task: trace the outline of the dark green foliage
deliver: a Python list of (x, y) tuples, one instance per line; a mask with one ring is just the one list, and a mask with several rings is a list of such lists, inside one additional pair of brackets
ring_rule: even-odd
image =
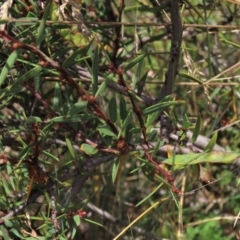
[[(175, 10), (180, 14), (184, 25), (181, 39), (174, 39), (175, 20), (173, 15), (171, 1), (139, 0), (111, 1), (83, 1), (81, 10), (80, 1), (70, 1), (65, 7), (63, 12), (59, 12), (59, 3), (65, 1), (48, 1), (18, 0), (13, 2), (9, 10), (12, 18), (0, 20), (0, 110), (0, 238), (5, 239), (179, 239), (236, 239), (239, 233), (237, 227), (240, 223), (236, 219), (239, 212), (239, 159), (240, 140), (239, 135), (239, 38), (238, 34), (239, 18), (239, 6), (225, 1), (183, 1)], [(173, 79), (172, 92), (168, 94), (161, 93), (173, 62), (174, 67), (172, 73)], [(180, 191), (186, 193), (184, 198)]]

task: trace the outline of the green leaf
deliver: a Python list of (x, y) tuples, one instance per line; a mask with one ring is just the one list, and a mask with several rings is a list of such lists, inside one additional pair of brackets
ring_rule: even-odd
[(51, 154), (51, 153), (48, 152), (43, 150), (42, 153), (46, 156), (50, 158), (55, 161), (59, 162), (59, 160), (56, 156)]
[[(77, 52), (79, 52), (77, 51), (81, 52), (79, 48), (76, 50), (71, 46), (67, 47), (66, 45), (63, 49), (57, 50), (56, 48), (56, 52), (52, 53), (52, 55), (51, 55), (53, 59), (56, 59), (58, 57), (64, 57), (64, 55), (72, 50), (74, 50), (74, 53), (69, 56), (70, 59), (72, 56), (73, 55)], [(63, 68), (65, 68), (64, 66), (64, 62), (62, 65)], [(75, 56), (74, 57), (75, 59)]]
[[(39, 20), (38, 18), (34, 16), (35, 17), (29, 17), (31, 16), (27, 17), (18, 18), (19, 22), (17, 22), (16, 21), (15, 26), (33, 25), (33, 21), (37, 21)], [(21, 21), (23, 20), (24, 22)], [(36, 23), (37, 25), (37, 22)]]
[(78, 102), (73, 105), (69, 110), (67, 114), (68, 115), (72, 115), (85, 111), (85, 110), (87, 107), (88, 102), (86, 101), (80, 101), (82, 102)]
[(146, 124), (146, 128), (147, 128), (153, 124), (157, 119), (159, 117), (160, 111), (157, 111), (153, 113), (148, 115)]
[(105, 79), (101, 84), (96, 93), (95, 96), (96, 98), (99, 94), (103, 93), (106, 88), (108, 83), (110, 80), (110, 79), (113, 75), (114, 74), (110, 74), (110, 76)]
[(169, 101), (167, 102), (161, 102), (151, 106), (143, 110), (143, 115), (144, 115), (156, 112), (157, 111), (162, 111), (164, 108), (179, 104), (185, 103), (185, 101)]
[[(41, 240), (46, 240), (46, 236), (42, 237), (39, 237), (38, 235), (37, 239), (35, 238), (37, 237), (24, 237), (25, 240)], [(47, 225), (45, 224), (41, 226), (41, 227), (45, 227)], [(59, 236), (59, 240), (62, 240), (64, 239), (61, 239)], [(43, 218), (39, 219), (39, 220), (43, 220), (41, 219)], [(40, 226), (39, 228), (40, 229)]]
[(123, 122), (125, 120), (127, 116), (126, 103), (124, 97), (121, 96), (120, 101), (120, 118)]
[(108, 125), (101, 125), (103, 126), (99, 126), (97, 129), (99, 132), (107, 136), (117, 137), (116, 136), (116, 135)]
[(183, 128), (185, 129), (189, 129), (189, 128), (192, 124), (189, 120), (186, 114), (184, 114), (182, 125)]
[(108, 107), (108, 111), (110, 120), (114, 123), (117, 119), (117, 108), (116, 97), (112, 97), (109, 102)]
[(0, 19), (0, 25), (5, 24), (7, 24), (9, 21), (9, 19)]
[(147, 70), (143, 75), (138, 82), (137, 87), (137, 92), (138, 96), (141, 96), (142, 93), (144, 88), (147, 77), (149, 70)]
[(2, 100), (4, 97), (11, 96), (10, 98), (16, 94), (27, 90), (25, 88), (20, 86), (15, 86), (13, 89), (10, 85), (10, 87), (8, 87), (2, 91), (0, 91), (2, 94), (0, 97)]
[(163, 161), (163, 163), (167, 164), (168, 165), (173, 165), (173, 161), (174, 161), (174, 169), (180, 169), (190, 165), (202, 163), (218, 163), (227, 164), (231, 163), (240, 157), (240, 153), (227, 152), (223, 152), (213, 151), (212, 152), (198, 153), (193, 153), (181, 155), (175, 155), (173, 160), (173, 156)]
[(128, 63), (124, 68), (124, 72), (126, 72), (133, 67), (147, 56), (147, 54), (145, 53), (137, 57)]
[(65, 138), (66, 143), (69, 151), (71, 155), (75, 160), (76, 157), (76, 153), (71, 141), (69, 140), (71, 139)]
[(38, 75), (36, 75), (32, 78), (34, 78), (34, 88), (36, 92), (38, 92), (40, 87), (40, 76)]
[(83, 57), (86, 53), (89, 47), (87, 46), (88, 47), (79, 48), (75, 51), (63, 62), (62, 66), (65, 70), (66, 69), (71, 66), (75, 64), (80, 61), (82, 60), (78, 58), (78, 55), (82, 56), (80, 55), (83, 55)]
[(54, 93), (53, 104), (53, 108), (56, 112), (61, 113), (62, 103), (62, 99), (61, 90), (60, 86), (58, 82), (55, 83)]
[[(205, 22), (205, 24), (208, 24), (205, 19), (205, 16), (200, 12), (198, 10), (195, 6), (196, 5), (193, 5), (191, 1), (187, 0), (185, 0), (185, 1), (197, 15), (197, 16)], [(205, 4), (204, 1), (203, 3)]]
[(222, 38), (220, 38), (220, 41), (224, 42), (237, 48), (240, 48), (240, 45), (234, 42), (232, 42)]
[(80, 150), (81, 150), (87, 154), (89, 155), (93, 155), (97, 153), (98, 151), (99, 150), (94, 147), (88, 144), (85, 144), (85, 143), (81, 145)]
[(90, 224), (94, 224), (101, 227), (104, 227), (104, 225), (103, 225), (98, 222), (96, 222), (86, 218), (84, 218), (84, 221), (90, 223)]
[(156, 140), (157, 135), (158, 135), (156, 130), (152, 130), (148, 135), (147, 138), (149, 142), (157, 141)]
[(8, 231), (7, 230), (4, 226), (0, 226), (1, 234), (2, 237), (3, 235), (3, 239), (6, 240), (10, 240)]
[(144, 58), (141, 58), (139, 62), (133, 78), (132, 87), (132, 89), (135, 89), (136, 83), (138, 82), (141, 71), (143, 67), (143, 62)]
[(13, 225), (13, 224), (9, 219), (5, 219), (4, 224), (6, 226), (11, 228)]
[(15, 228), (11, 228), (10, 232), (11, 232), (20, 239), (23, 239), (23, 235), (16, 229)]
[(98, 70), (99, 60), (99, 56), (98, 51), (99, 53), (98, 46), (96, 46), (93, 56), (92, 69), (92, 78), (93, 90), (93, 94), (94, 96), (97, 92), (98, 88)]
[(201, 124), (202, 120), (201, 121), (201, 116), (199, 115), (197, 119), (197, 120), (193, 133), (191, 141), (194, 142), (195, 142), (199, 134), (201, 128)]
[(212, 151), (215, 145), (217, 140), (218, 133), (219, 132), (215, 131), (211, 139), (207, 145), (204, 149), (205, 153), (207, 151)]
[(161, 186), (162, 188), (163, 183), (161, 183), (152, 191), (150, 191), (152, 192), (145, 197), (144, 196), (144, 200), (143, 198), (140, 202), (135, 205), (135, 207), (138, 207), (139, 206), (152, 196), (160, 189)]
[(131, 123), (133, 115), (133, 112), (130, 112), (123, 123), (120, 132), (119, 130), (118, 139), (123, 133), (123, 136), (129, 124)]
[(141, 128), (133, 128), (129, 130), (131, 131), (130, 132), (133, 134), (138, 134), (142, 132)]
[(7, 75), (14, 65), (18, 56), (18, 52), (16, 49), (15, 52), (14, 50), (8, 58), (2, 70), (1, 69), (0, 80), (0, 86), (2, 85)]
[(192, 80), (197, 83), (202, 84), (200, 85), (204, 84), (204, 81), (203, 81), (199, 79), (194, 76), (188, 74), (184, 72), (179, 72), (178, 75), (185, 78)]
[(25, 123), (30, 124), (37, 123), (38, 122), (42, 122), (41, 118), (36, 116), (32, 116), (28, 117), (25, 121)]
[(50, 12), (51, 6), (51, 2), (48, 2), (47, 6), (43, 8), (45, 9), (44, 10), (41, 22), (38, 29), (38, 35), (37, 33), (36, 43), (37, 47), (40, 47), (41, 43), (45, 37), (45, 30), (46, 22), (48, 18)]
[(76, 227), (73, 227), (71, 231), (71, 238), (69, 239), (74, 239), (75, 235), (76, 235), (77, 229)]
[(32, 78), (37, 75), (42, 71), (42, 67), (40, 66), (36, 66), (36, 67), (31, 69), (31, 70), (27, 72), (19, 78), (18, 79), (16, 82), (15, 81), (11, 87), (11, 88), (15, 88), (14, 87), (22, 84), (26, 81)]
[(112, 144), (113, 137), (105, 135), (102, 135), (103, 140), (106, 146), (111, 146)]
[(79, 215), (74, 215), (73, 219), (77, 227), (78, 226), (79, 226), (81, 222), (81, 219)]
[[(72, 34), (70, 34), (70, 39), (72, 43), (76, 46), (80, 48), (83, 48), (87, 46), (88, 44), (89, 46), (89, 42), (87, 38), (80, 32), (76, 32)], [(71, 33), (75, 31), (74, 27), (73, 29), (72, 27)]]
[(56, 117), (51, 119), (49, 122), (54, 123), (66, 122), (67, 123), (75, 122), (79, 122), (81, 119), (83, 115), (84, 114), (77, 114), (69, 116), (68, 115)]
[(165, 140), (164, 139), (160, 139), (156, 142), (158, 143), (154, 146), (154, 150), (152, 152), (153, 155), (156, 155), (159, 150), (159, 148), (165, 145)]
[(58, 13), (57, 15), (58, 8), (58, 4), (54, 2), (50, 1), (51, 8), (50, 9), (50, 19), (54, 21), (57, 21), (58, 19)]
[(117, 175), (120, 162), (119, 158), (118, 160), (114, 161), (112, 171), (112, 178), (113, 184), (115, 182)]
[(27, 156), (32, 148), (32, 147), (33, 146), (29, 145), (23, 148), (18, 156), (18, 159), (22, 160), (23, 159)]

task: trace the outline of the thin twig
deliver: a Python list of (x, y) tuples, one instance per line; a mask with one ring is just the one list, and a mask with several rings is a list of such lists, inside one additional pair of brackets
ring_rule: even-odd
[(182, 30), (182, 25), (180, 13), (179, 9), (180, 1), (181, 0), (171, 0), (170, 6), (171, 22), (172, 31), (171, 46), (171, 50), (169, 63), (164, 84), (161, 91), (158, 101), (160, 101), (165, 97), (171, 94), (172, 94), (172, 90), (173, 88), (174, 82), (177, 72), (178, 65), (179, 61), (181, 44), (182, 34), (183, 28)]
[(14, 43), (16, 43), (12, 46), (16, 49), (20, 48), (23, 49), (31, 51), (32, 53), (37, 55), (42, 61), (41, 60), (41, 65), (45, 67), (51, 67), (57, 70), (64, 79), (77, 90), (81, 97), (83, 101), (88, 101), (88, 103), (92, 108), (93, 109), (92, 113), (97, 116), (103, 119), (109, 126), (116, 135), (118, 134), (118, 130), (116, 127), (108, 117), (107, 115), (102, 112), (95, 99), (95, 97), (88, 92), (83, 88), (75, 81), (73, 79), (68, 72), (64, 69), (62, 67), (59, 63), (50, 58), (41, 51), (36, 47), (31, 45), (25, 44), (19, 41), (13, 37), (9, 35), (6, 31), (0, 31), (0, 35), (1, 35), (12, 41)]
[[(154, 26), (159, 27), (163, 29), (167, 26), (171, 26), (171, 24), (167, 23), (158, 23), (150, 22), (152, 23), (136, 22), (130, 22), (132, 23), (126, 22), (87, 22), (88, 26), (106, 26), (113, 27), (121, 25), (125, 27), (132, 27), (136, 26), (145, 27), (150, 27)], [(240, 26), (238, 25), (230, 25), (206, 24), (183, 24), (182, 27), (185, 28), (195, 28), (214, 29), (220, 29), (239, 30)], [(27, 23), (31, 24), (35, 23), (39, 23), (42, 21), (40, 20), (35, 19), (37, 20), (32, 19), (30, 20), (14, 19), (9, 19), (9, 22), (12, 23), (16, 22), (21, 23)], [(46, 24), (50, 25), (51, 24), (57, 24), (61, 23), (68, 24), (79, 24), (79, 21), (52, 21), (48, 20), (47, 19)]]

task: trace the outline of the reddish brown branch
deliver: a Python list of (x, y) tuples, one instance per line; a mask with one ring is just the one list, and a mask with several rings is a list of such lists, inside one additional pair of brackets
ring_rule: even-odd
[[(76, 135), (85, 142), (95, 148), (102, 152), (105, 152), (119, 155), (119, 151), (115, 149), (109, 148), (103, 148), (99, 146), (99, 145), (87, 138), (85, 136), (78, 132), (76, 134), (76, 130), (75, 130), (66, 124), (65, 123), (61, 123), (61, 126), (65, 129), (75, 134)], [(44, 99), (42, 99), (41, 95), (34, 90), (31, 86), (27, 85), (24, 86), (36, 97), (36, 99), (40, 102), (41, 102), (44, 107), (51, 113), (52, 117), (56, 117), (59, 116), (46, 102)]]
[(19, 41), (11, 36), (5, 31), (0, 31), (0, 36), (6, 37), (7, 38), (13, 42), (12, 47), (14, 49), (22, 48), (23, 49), (30, 51), (35, 54), (41, 59), (40, 64), (45, 67), (49, 66), (57, 70), (64, 79), (77, 90), (81, 97), (84, 101), (88, 101), (88, 104), (92, 107), (93, 111), (93, 114), (103, 119), (110, 127), (115, 134), (118, 135), (118, 131), (114, 124), (112, 122), (101, 110), (97, 104), (95, 100), (95, 97), (88, 92), (80, 86), (69, 75), (69, 73), (64, 69), (62, 67), (59, 63), (53, 60), (46, 55), (42, 52), (36, 47), (32, 45), (25, 44)]
[(147, 140), (146, 127), (145, 127), (143, 119), (141, 113), (140, 109), (136, 106), (133, 96), (129, 93), (129, 87), (127, 86), (125, 81), (123, 77), (122, 69), (120, 68), (116, 69), (113, 64), (110, 64), (109, 67), (110, 71), (118, 75), (119, 77), (118, 83), (122, 86), (127, 93), (132, 105), (134, 113), (135, 113), (137, 117), (140, 124), (140, 125), (142, 132), (144, 140), (144, 143), (149, 147), (148, 141)]
[[(120, 46), (118, 45), (120, 45), (121, 33), (121, 28), (122, 26), (120, 25), (115, 27), (115, 32), (116, 36), (113, 41), (114, 46), (113, 49), (113, 57), (112, 62), (113, 62), (115, 67), (117, 67), (116, 61), (117, 57), (117, 53)], [(122, 14), (125, 7), (125, 3), (124, 0), (120, 0), (120, 4), (118, 8), (118, 20), (117, 18), (115, 22), (122, 22)]]
[(147, 159), (148, 159), (150, 163), (154, 165), (156, 168), (157, 173), (163, 176), (166, 182), (170, 184), (172, 188), (172, 191), (178, 194), (181, 194), (180, 190), (174, 185), (174, 180), (171, 176), (171, 174), (160, 166), (153, 158), (148, 151), (149, 150), (145, 150), (145, 155)]
[(162, 100), (165, 97), (171, 94), (172, 94), (172, 90), (174, 85), (175, 78), (177, 73), (179, 60), (180, 58), (181, 45), (182, 37), (182, 24), (179, 7), (180, 5), (180, 0), (171, 0), (170, 3), (171, 29), (172, 33), (171, 42), (171, 49), (169, 62), (168, 67), (168, 69), (166, 73), (165, 81), (159, 96), (158, 98), (158, 102)]

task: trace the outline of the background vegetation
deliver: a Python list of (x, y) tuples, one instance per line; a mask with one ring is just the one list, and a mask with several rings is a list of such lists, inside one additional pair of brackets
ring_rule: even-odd
[(240, 103), (239, 74), (239, 22), (240, 6), (237, 1), (203, 0), (181, 1), (139, 0), (57, 1), (9, 0), (1, 3), (0, 98), (1, 113), (0, 164), (0, 236), (4, 239), (205, 239), (239, 239), (239, 149), (240, 145), (239, 128)]

